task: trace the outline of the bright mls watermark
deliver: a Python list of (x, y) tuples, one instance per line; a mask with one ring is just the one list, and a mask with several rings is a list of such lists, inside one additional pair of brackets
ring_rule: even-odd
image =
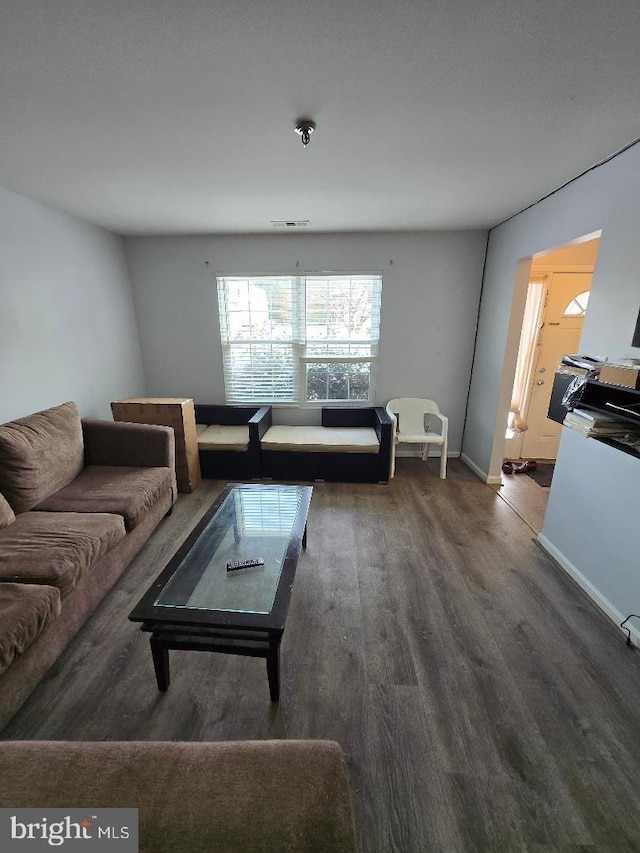
[(1, 808), (0, 813), (0, 852), (9, 853), (35, 853), (59, 849), (65, 851), (112, 851), (116, 853), (138, 853), (138, 810), (131, 808), (70, 809), (52, 808), (19, 808), (13, 809)]

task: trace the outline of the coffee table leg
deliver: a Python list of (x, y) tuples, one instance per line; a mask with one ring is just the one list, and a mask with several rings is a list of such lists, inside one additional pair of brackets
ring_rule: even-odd
[(167, 691), (170, 681), (169, 658), (169, 651), (159, 638), (152, 634), (150, 639), (150, 643), (157, 682), (159, 691)]
[(305, 548), (307, 547), (307, 526), (305, 523), (302, 540), (302, 547)]
[(280, 637), (269, 640), (269, 650), (266, 657), (267, 665), (267, 671), (271, 701), (275, 702), (279, 701), (280, 663)]

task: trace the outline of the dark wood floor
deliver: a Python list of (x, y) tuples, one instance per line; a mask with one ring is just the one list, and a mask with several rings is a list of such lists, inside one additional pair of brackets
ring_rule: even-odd
[(282, 649), (283, 681), (280, 705), (270, 704), (264, 660), (189, 652), (172, 652), (172, 684), (166, 695), (157, 692), (147, 638), (125, 616), (223, 484), (212, 480), (179, 503), (2, 736), (13, 739), (101, 739), (214, 740), (281, 738), (332, 738), (340, 742), (347, 753), (361, 850), (370, 853), (514, 853), (518, 851), (640, 851), (640, 655), (626, 648), (622, 635), (534, 543), (532, 531), (505, 501), (454, 459), (445, 482), (437, 477), (437, 460), (399, 459), (396, 479), (389, 485), (316, 484), (310, 513), (308, 550), (301, 557)]
[(542, 531), (550, 489), (539, 485), (531, 476), (501, 473), (502, 482), (501, 486), (492, 486), (530, 528), (537, 534)]

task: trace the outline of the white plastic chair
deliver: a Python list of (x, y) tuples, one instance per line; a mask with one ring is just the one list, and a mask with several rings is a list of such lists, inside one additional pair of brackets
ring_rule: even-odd
[[(395, 466), (396, 444), (401, 443), (415, 443), (423, 445), (422, 460), (426, 460), (430, 444), (439, 444), (441, 448), (440, 471), (440, 478), (446, 479), (446, 472), (448, 437), (448, 418), (441, 413), (436, 403), (430, 399), (410, 398), (400, 398), (390, 400), (385, 408), (394, 422), (394, 438), (392, 450), (391, 469), (391, 478), (395, 473)], [(429, 421), (434, 418), (440, 421), (440, 432), (433, 432)]]

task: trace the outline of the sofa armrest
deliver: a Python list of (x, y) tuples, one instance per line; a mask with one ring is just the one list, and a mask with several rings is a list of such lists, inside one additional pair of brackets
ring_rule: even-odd
[(248, 448), (250, 469), (250, 474), (252, 479), (262, 479), (262, 461), (261, 440), (272, 424), (272, 410), (270, 405), (259, 409), (251, 418), (248, 422), (249, 430), (249, 444)]
[(233, 853), (253, 851), (277, 851), (281, 853), (356, 853), (356, 845), (345, 756), (338, 744), (330, 741), (297, 741), (275, 740), (235, 742), (91, 742), (9, 741), (0, 743), (0, 808), (138, 808), (140, 853), (217, 850)]
[(264, 436), (267, 431), (272, 425), (272, 410), (271, 406), (264, 406), (266, 407), (261, 407), (249, 421), (250, 439), (253, 435), (259, 440)]
[(394, 430), (395, 426), (394, 421), (390, 416), (384, 407), (374, 407), (374, 426), (380, 445), (379, 455), (380, 465), (378, 472), (379, 478), (379, 482), (388, 482), (392, 472), (393, 462), (392, 455), (395, 449), (394, 444)]
[(82, 419), (82, 426), (84, 443), (85, 465), (97, 465), (143, 467), (167, 467), (175, 472), (175, 441), (173, 428), (167, 426), (139, 424), (124, 422), (114, 422), (103, 420)]
[(385, 434), (389, 432), (389, 441), (393, 431), (394, 424), (392, 418), (384, 407), (373, 407), (373, 425), (381, 445), (382, 445)]

